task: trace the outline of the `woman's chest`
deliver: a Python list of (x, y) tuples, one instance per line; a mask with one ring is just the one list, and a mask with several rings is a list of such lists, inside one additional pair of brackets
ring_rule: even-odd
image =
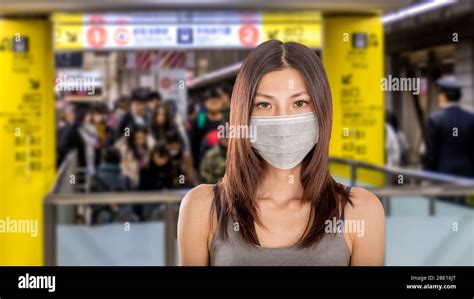
[(309, 220), (310, 210), (303, 208), (297, 209), (268, 208), (264, 209), (260, 209), (259, 217), (262, 225), (255, 224), (256, 233), (261, 246), (268, 247), (281, 247), (293, 245), (298, 242), (306, 230)]

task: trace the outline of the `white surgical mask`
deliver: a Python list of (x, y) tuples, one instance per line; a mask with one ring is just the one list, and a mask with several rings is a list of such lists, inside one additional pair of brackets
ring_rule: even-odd
[(254, 138), (250, 140), (252, 146), (257, 150), (261, 157), (271, 165), (280, 169), (291, 169), (300, 163), (312, 149), (317, 142), (319, 134), (319, 129), (317, 119), (315, 112), (309, 112), (300, 114), (276, 116), (250, 116), (250, 126), (253, 126), (256, 133)]

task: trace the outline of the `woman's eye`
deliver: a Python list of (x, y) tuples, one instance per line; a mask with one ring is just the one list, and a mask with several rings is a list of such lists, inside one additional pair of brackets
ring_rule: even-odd
[(270, 103), (266, 102), (261, 102), (256, 104), (257, 108), (264, 109), (269, 109), (271, 107)]
[(308, 101), (303, 100), (299, 100), (300, 101), (296, 101), (294, 104), (296, 108), (301, 108), (305, 107), (308, 103)]

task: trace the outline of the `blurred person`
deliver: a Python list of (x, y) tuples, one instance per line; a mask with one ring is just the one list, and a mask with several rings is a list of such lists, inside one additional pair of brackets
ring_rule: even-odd
[(130, 98), (124, 96), (124, 97), (119, 98), (114, 104), (114, 108), (108, 119), (108, 126), (112, 129), (117, 131), (117, 129), (124, 116), (125, 115), (126, 115), (129, 110), (129, 108)]
[(113, 147), (108, 147), (103, 149), (102, 154), (101, 162), (98, 167), (94, 178), (92, 190), (96, 192), (104, 192), (108, 191), (113, 192), (129, 191), (132, 190), (132, 185), (130, 179), (124, 175), (123, 175), (120, 167), (121, 161), (121, 157), (120, 153), (118, 149)]
[[(120, 167), (121, 161), (120, 153), (116, 148), (108, 147), (103, 150), (101, 163), (100, 163), (96, 173), (92, 178), (91, 187), (91, 192), (123, 192), (133, 190), (132, 184), (129, 178), (123, 175)], [(116, 221), (129, 221), (134, 222), (138, 221), (138, 216), (133, 211), (133, 205), (123, 205), (112, 204), (108, 205), (92, 205), (92, 217), (93, 223), (99, 224), (108, 223)]]
[(151, 125), (153, 122), (153, 116), (157, 107), (160, 102), (161, 104), (161, 97), (160, 93), (156, 92), (150, 92), (148, 102), (147, 101), (146, 114), (147, 119), (149, 122), (149, 127), (151, 127)]
[(150, 101), (148, 105), (152, 111), (153, 110), (157, 107), (155, 106), (162, 101), (162, 98), (160, 93), (156, 91), (150, 93)]
[(230, 120), (229, 119), (230, 107), (230, 97), (232, 90), (232, 86), (224, 81), (217, 89), (218, 94), (220, 95), (223, 102), (222, 113), (223, 111), (224, 116), (223, 116), (226, 121)]
[[(249, 126), (257, 128), (255, 138), (229, 138), (227, 163), (224, 177), (215, 185), (203, 184), (189, 191), (181, 203), (178, 224), (178, 245), (181, 265), (244, 266), (379, 266), (384, 264), (385, 228), (384, 210), (379, 199), (364, 188), (345, 186), (336, 182), (329, 172), (329, 145), (332, 126), (332, 100), (328, 82), (322, 62), (314, 51), (299, 43), (271, 40), (261, 44), (250, 53), (241, 66), (232, 94), (230, 126)], [(294, 88), (288, 88), (289, 79), (294, 83)], [(354, 230), (355, 223), (365, 227)]]
[(443, 173), (474, 178), (474, 115), (460, 106), (459, 102), (461, 98), (461, 86), (455, 77), (449, 76), (441, 77), (437, 82), (438, 92), (438, 99), (441, 109), (431, 114), (428, 120), (426, 131), (426, 152), (424, 158), (424, 169)]
[(172, 115), (168, 109), (168, 106), (162, 103), (159, 103), (156, 108), (152, 117), (151, 132), (156, 141), (161, 141), (166, 140), (166, 136), (168, 132), (173, 131), (177, 131), (177, 127), (172, 119)]
[(171, 160), (173, 172), (172, 176), (173, 180), (173, 186), (176, 188), (181, 188), (193, 186), (195, 185), (197, 180), (195, 171), (193, 167), (192, 157), (185, 149), (184, 142), (182, 138), (180, 133), (175, 131), (170, 131), (167, 135), (166, 144)]
[(114, 133), (110, 129), (107, 124), (107, 118), (106, 113), (108, 108), (104, 105), (96, 104), (91, 109), (91, 122), (94, 126), (97, 132), (98, 139), (96, 145), (96, 165), (100, 164), (100, 156), (101, 156), (100, 152), (103, 147), (110, 145), (110, 138)]
[(149, 156), (149, 151), (154, 145), (154, 140), (148, 134), (146, 127), (140, 126), (134, 126), (129, 137), (124, 136), (118, 140), (115, 146), (119, 151), (122, 157), (121, 166), (122, 173), (130, 179), (134, 187), (139, 187), (139, 179), (140, 169), (147, 165)]
[[(204, 157), (205, 153), (212, 149), (216, 147), (219, 141), (219, 132), (218, 128), (213, 130), (209, 131), (204, 137), (201, 142), (200, 149), (200, 157)], [(224, 124), (225, 125), (223, 121), (222, 124)]]
[(150, 156), (148, 160), (148, 164), (140, 171), (140, 190), (160, 190), (166, 188), (173, 188), (173, 180), (171, 176), (172, 172), (172, 164), (171, 157), (165, 142), (160, 140), (154, 147), (150, 153)]
[(200, 169), (200, 178), (202, 183), (209, 184), (215, 184), (224, 176), (225, 172), (227, 151), (228, 138), (219, 138), (217, 145), (206, 152), (201, 162)]
[(184, 144), (184, 148), (185, 152), (190, 152), (191, 150), (190, 143), (188, 137), (187, 132), (184, 125), (184, 121), (178, 111), (176, 100), (172, 99), (167, 99), (164, 103), (167, 107), (172, 125), (176, 128), (180, 135)]
[(114, 108), (109, 114), (107, 122), (108, 130), (108, 136), (106, 142), (106, 146), (113, 146), (119, 137), (123, 136), (124, 132), (120, 132), (119, 126), (122, 121), (124, 116), (126, 115), (129, 110), (130, 102), (130, 97), (123, 96), (117, 100), (114, 104)]
[(198, 114), (198, 110), (195, 103), (192, 100), (191, 103), (188, 104), (187, 109), (187, 118), (185, 124), (185, 128), (188, 135), (189, 136), (190, 136), (191, 128), (196, 119)]
[(61, 114), (59, 118), (59, 121), (57, 127), (57, 138), (58, 140), (62, 140), (64, 132), (73, 125), (75, 120), (75, 116), (74, 107), (72, 106), (67, 106)]
[(87, 173), (91, 175), (95, 172), (96, 160), (96, 148), (98, 141), (98, 134), (96, 129), (92, 122), (91, 110), (87, 108), (78, 108), (76, 114), (75, 119), (75, 123), (64, 132), (62, 140), (59, 140), (58, 152), (59, 164), (64, 159), (71, 150), (77, 150), (78, 156), (78, 166), (86, 169)]
[(147, 103), (149, 98), (149, 94), (148, 90), (143, 88), (133, 90), (131, 98), (131, 105), (130, 110), (123, 117), (118, 127), (117, 134), (117, 140), (121, 137), (127, 132), (126, 128), (128, 128), (128, 131), (133, 129), (134, 127), (139, 126), (147, 127), (149, 124), (146, 114)]
[(394, 113), (388, 113), (386, 116), (386, 123), (390, 125), (393, 129), (396, 135), (397, 141), (399, 146), (400, 154), (399, 164), (400, 166), (405, 165), (407, 165), (408, 161), (408, 155), (409, 145), (408, 140), (405, 133), (400, 128), (398, 120)]
[[(150, 153), (149, 161), (146, 167), (143, 168), (140, 173), (140, 190), (147, 191), (169, 189), (174, 188), (173, 177), (175, 173), (169, 152), (165, 142), (160, 140), (154, 147)], [(164, 208), (164, 204), (158, 203), (160, 204), (146, 204), (141, 206), (141, 213), (142, 219), (146, 221), (153, 220), (159, 220), (163, 218)]]
[(395, 129), (390, 121), (390, 114), (386, 112), (385, 123), (384, 127), (385, 129), (385, 162), (387, 166), (397, 167), (400, 166), (401, 156), (401, 146), (398, 139)]
[(216, 128), (224, 121), (225, 121), (223, 112), (224, 102), (221, 95), (214, 88), (205, 92), (203, 96), (205, 100), (204, 106), (205, 108), (205, 112), (199, 114), (196, 120), (191, 129), (191, 145), (195, 168), (199, 169), (200, 162), (202, 157), (201, 144), (203, 139), (208, 132), (218, 129)]

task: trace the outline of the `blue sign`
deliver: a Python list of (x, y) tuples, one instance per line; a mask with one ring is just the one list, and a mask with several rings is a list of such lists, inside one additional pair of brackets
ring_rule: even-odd
[(193, 29), (189, 27), (185, 28), (178, 28), (177, 31), (177, 40), (179, 44), (192, 44), (193, 42)]

